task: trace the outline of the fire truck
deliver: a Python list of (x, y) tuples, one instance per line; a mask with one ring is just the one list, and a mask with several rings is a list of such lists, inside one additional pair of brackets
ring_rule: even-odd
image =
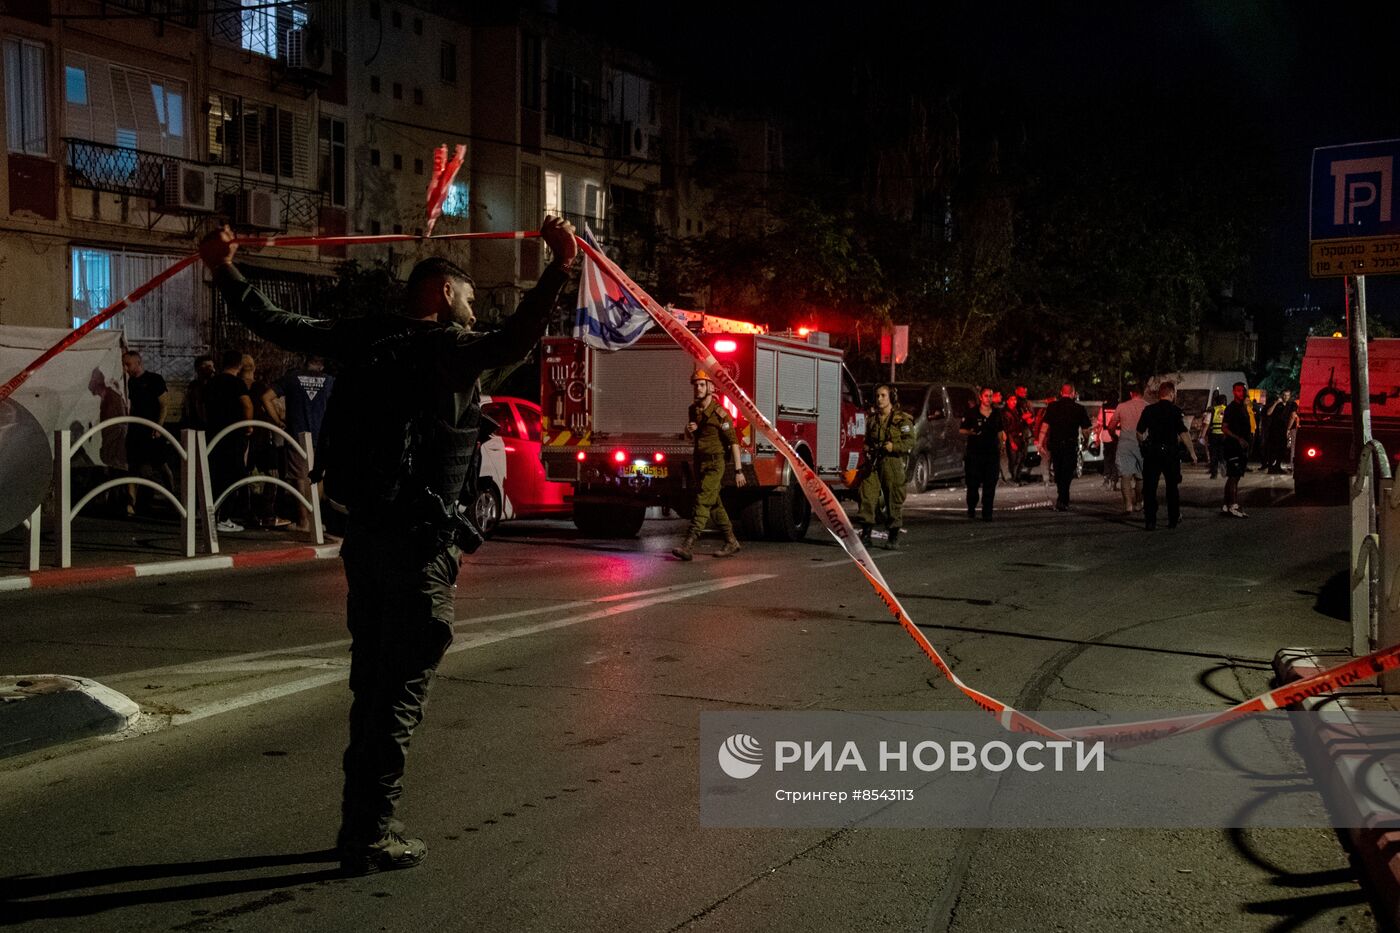
[[(694, 400), (690, 377), (695, 368), (692, 358), (666, 334), (649, 334), (622, 351), (601, 351), (568, 337), (546, 337), (543, 342), (541, 384), (543, 427), (542, 459), (547, 478), (574, 484), (573, 519), (582, 533), (598, 537), (633, 537), (640, 531), (647, 507), (657, 506), (687, 517), (695, 481), (691, 460), (692, 444), (684, 435), (688, 405)], [(674, 311), (687, 327), (711, 348), (716, 358), (809, 465), (837, 489), (853, 482), (863, 442), (865, 419), (859, 389), (843, 363), (843, 353), (821, 332), (770, 333), (766, 327), (698, 312)], [(721, 498), (742, 537), (790, 541), (806, 536), (811, 509), (788, 463), (754, 426), (739, 418), (733, 399), (718, 399), (734, 418), (747, 486), (734, 487), (731, 463)]]
[[(1347, 479), (1357, 471), (1359, 455), (1353, 448), (1353, 433), (1349, 346), (1346, 337), (1308, 337), (1300, 373), (1299, 422), (1293, 454), (1295, 493), (1301, 499), (1337, 498), (1345, 495)], [(1373, 436), (1383, 444), (1395, 468), (1400, 457), (1400, 339), (1375, 339), (1368, 342), (1371, 422)]]

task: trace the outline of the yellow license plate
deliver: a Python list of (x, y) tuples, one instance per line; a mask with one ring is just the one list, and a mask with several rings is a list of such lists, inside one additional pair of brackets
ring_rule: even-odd
[(669, 469), (665, 466), (648, 464), (628, 464), (623, 469), (623, 475), (628, 476), (645, 476), (655, 478), (667, 478)]

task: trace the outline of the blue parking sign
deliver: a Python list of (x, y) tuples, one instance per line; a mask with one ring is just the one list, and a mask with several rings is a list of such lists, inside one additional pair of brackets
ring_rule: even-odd
[(1311, 177), (1310, 254), (1311, 273), (1316, 276), (1400, 273), (1400, 186), (1395, 175), (1400, 168), (1400, 139), (1314, 149)]

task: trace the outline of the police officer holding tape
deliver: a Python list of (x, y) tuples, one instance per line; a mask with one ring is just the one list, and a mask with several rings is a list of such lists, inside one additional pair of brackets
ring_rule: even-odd
[(895, 389), (889, 384), (880, 384), (875, 387), (875, 410), (868, 417), (863, 459), (858, 486), (860, 505), (858, 516), (861, 542), (868, 547), (871, 543), (871, 534), (880, 500), (883, 495), (888, 513), (888, 548), (895, 549), (902, 524), (902, 508), (905, 498), (905, 461), (914, 448), (916, 437), (914, 423), (910, 415), (896, 406)]
[(342, 554), (348, 586), (347, 622), (352, 638), (349, 684), (352, 694), (338, 850), (342, 872), (355, 875), (417, 866), (427, 854), (423, 840), (408, 837), (394, 815), (411, 735), (421, 720), (429, 685), (453, 637), (453, 587), (459, 571), (460, 544), (473, 547), (470, 522), (464, 520), (456, 503), (470, 477), (481, 414), (479, 378), (484, 371), (520, 362), (541, 339), (577, 249), (572, 227), (560, 218), (545, 218), (540, 232), (554, 259), (511, 317), (495, 333), (472, 333), (474, 286), (468, 273), (441, 257), (422, 260), (409, 275), (402, 312), (326, 321), (281, 310), (253, 288), (231, 263), (237, 248), (228, 227), (205, 238), (199, 250), (229, 308), (258, 335), (292, 351), (320, 355), (343, 364), (315, 458), (325, 468), (326, 492), (349, 509)]
[(696, 400), (690, 405), (686, 436), (694, 441), (694, 470), (696, 486), (691, 524), (683, 542), (671, 551), (673, 555), (683, 561), (693, 560), (693, 547), (709, 521), (726, 536), (725, 544), (713, 554), (717, 557), (732, 557), (741, 548), (720, 497), (727, 456), (732, 453), (736, 487), (744, 487), (746, 483), (732, 417), (715, 399), (712, 380), (704, 370), (696, 370), (691, 378)]

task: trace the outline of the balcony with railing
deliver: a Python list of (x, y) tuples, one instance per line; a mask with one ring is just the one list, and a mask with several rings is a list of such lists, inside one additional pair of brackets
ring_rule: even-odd
[[(222, 214), (237, 226), (254, 226), (254, 218), (247, 214), (248, 191), (265, 191), (277, 208), (257, 221), (257, 228), (272, 230), (316, 230), (327, 197), (318, 190), (289, 185), (275, 179), (265, 180), (240, 173), (236, 167), (219, 167), (184, 158), (74, 138), (65, 138), (65, 169), (69, 186), (154, 200), (158, 213)], [(181, 177), (176, 174), (186, 167), (196, 170)], [(213, 186), (207, 193), (201, 189)]]

